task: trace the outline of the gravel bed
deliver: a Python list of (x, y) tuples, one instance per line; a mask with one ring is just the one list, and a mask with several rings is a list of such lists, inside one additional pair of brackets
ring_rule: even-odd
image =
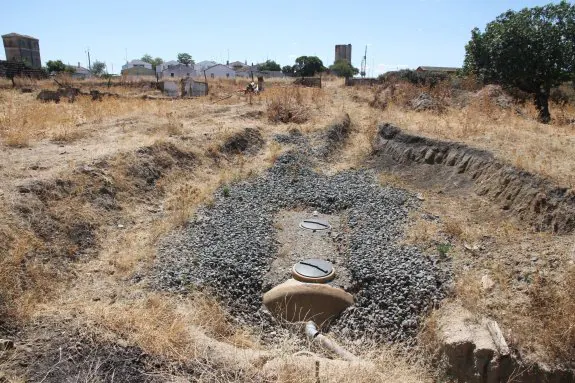
[(274, 140), (279, 143), (286, 144), (309, 145), (309, 141), (306, 136), (303, 135), (300, 130), (295, 129), (291, 129), (287, 134), (277, 134), (274, 136)]
[(409, 209), (416, 208), (417, 200), (405, 191), (381, 186), (370, 171), (346, 171), (329, 177), (315, 173), (304, 156), (289, 152), (280, 157), (272, 168), (263, 175), (252, 180), (239, 182), (217, 191), (213, 205), (201, 209), (186, 228), (163, 240), (159, 248), (153, 279), (157, 288), (182, 293), (195, 289), (209, 290), (225, 302), (231, 312), (239, 322), (263, 327), (270, 332), (277, 325), (261, 306), (263, 279), (277, 251), (273, 225), (274, 215), (280, 210), (301, 207), (312, 208), (326, 214), (340, 214), (347, 229), (345, 233), (348, 246), (345, 255), (353, 283), (347, 288), (355, 297), (356, 303), (331, 325), (332, 330), (349, 339), (398, 340), (410, 340), (416, 334), (420, 316), (444, 297), (448, 276), (434, 261), (420, 252), (417, 248), (400, 244)]

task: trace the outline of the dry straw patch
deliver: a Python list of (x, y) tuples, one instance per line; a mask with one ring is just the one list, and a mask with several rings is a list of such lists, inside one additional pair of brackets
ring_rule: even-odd
[(27, 229), (19, 227), (15, 218), (0, 210), (0, 252), (2, 256), (0, 260), (0, 300), (2, 304), (0, 311), (0, 317), (20, 319), (26, 318), (31, 314), (38, 303), (43, 302), (51, 297), (50, 292), (55, 279), (59, 277), (57, 270), (38, 259), (29, 259), (31, 251), (44, 247), (42, 241)]
[(77, 314), (88, 324), (91, 330), (106, 338), (113, 340), (118, 337), (148, 353), (173, 360), (182, 361), (202, 357), (201, 351), (202, 345), (197, 343), (203, 339), (198, 339), (195, 334), (199, 331), (213, 339), (227, 343), (240, 348), (256, 346), (252, 335), (233, 326), (229, 320), (229, 316), (218, 303), (203, 294), (195, 293), (185, 298), (180, 299), (160, 294), (152, 293), (142, 298), (131, 300), (124, 300), (113, 304), (94, 302), (89, 305), (81, 304), (73, 310)]
[(574, 362), (575, 354), (575, 267), (571, 264), (558, 281), (537, 273), (528, 293), (530, 300), (522, 315), (533, 319), (528, 327), (518, 328), (521, 337), (528, 340), (530, 344), (541, 345), (547, 355), (558, 360)]
[[(382, 118), (410, 132), (444, 140), (458, 141), (491, 151), (498, 157), (526, 170), (547, 176), (564, 185), (575, 187), (575, 175), (572, 171), (575, 167), (575, 131), (572, 124), (562, 124), (547, 125), (538, 123), (535, 119), (535, 112), (530, 105), (524, 106), (526, 117), (516, 114), (513, 109), (503, 109), (494, 106), (492, 102), (479, 99), (473, 101), (471, 105), (462, 109), (449, 108), (442, 116), (431, 112), (408, 113), (396, 106), (392, 105), (382, 112)], [(566, 108), (566, 113), (575, 118), (575, 107)], [(552, 107), (552, 112), (557, 109)]]
[(266, 91), (265, 98), (267, 109), (268, 120), (273, 123), (289, 123), (291, 122), (299, 124), (306, 122), (310, 116), (310, 112), (308, 106), (305, 104), (303, 91), (300, 88), (294, 87), (276, 88)]
[[(341, 383), (357, 383), (380, 382), (400, 383), (433, 382), (433, 376), (428, 373), (429, 369), (422, 360), (410, 356), (406, 353), (400, 351), (392, 346), (376, 346), (362, 355), (363, 362), (351, 363), (335, 360), (330, 360), (298, 356), (285, 356), (271, 362), (263, 368), (270, 375), (274, 377), (274, 381), (285, 383), (307, 382), (312, 383), (320, 382)], [(316, 361), (319, 361), (319, 371), (316, 370)]]
[(125, 98), (118, 99), (105, 97), (102, 101), (93, 102), (89, 96), (79, 96), (74, 103), (68, 103), (65, 99), (57, 104), (51, 102), (43, 103), (35, 99), (35, 94), (21, 94), (14, 90), (0, 90), (0, 142), (5, 145), (15, 147), (25, 147), (36, 141), (47, 138), (56, 141), (70, 142), (82, 138), (88, 134), (87, 130), (95, 128), (90, 124), (98, 124), (111, 117), (140, 114), (142, 110), (146, 110), (148, 114), (157, 115), (163, 108), (160, 101)]

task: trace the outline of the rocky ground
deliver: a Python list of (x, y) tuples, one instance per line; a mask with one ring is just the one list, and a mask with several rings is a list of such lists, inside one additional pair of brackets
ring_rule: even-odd
[(348, 247), (342, 249), (347, 260), (347, 268), (351, 274), (351, 285), (345, 288), (355, 296), (356, 304), (348, 310), (332, 325), (332, 329), (348, 339), (399, 340), (410, 340), (416, 335), (420, 316), (439, 302), (445, 295), (448, 277), (435, 260), (422, 254), (417, 248), (400, 244), (409, 210), (416, 208), (416, 200), (406, 192), (398, 189), (381, 187), (370, 171), (345, 171), (330, 177), (311, 171), (311, 160), (302, 154), (288, 152), (280, 157), (272, 168), (260, 177), (220, 188), (213, 204), (202, 209), (190, 222), (186, 229), (166, 239), (160, 247), (154, 277), (158, 288), (184, 293), (197, 289), (212, 291), (227, 304), (240, 323), (245, 322), (269, 330), (277, 326), (261, 306), (262, 295), (270, 286), (263, 286), (264, 277), (277, 253), (278, 245), (274, 238), (274, 217), (280, 210), (301, 207), (313, 209), (325, 214), (339, 214), (345, 219), (344, 241)]

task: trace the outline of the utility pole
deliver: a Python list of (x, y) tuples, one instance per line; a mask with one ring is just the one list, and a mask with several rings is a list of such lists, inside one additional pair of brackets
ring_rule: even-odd
[(86, 51), (88, 59), (88, 69), (91, 70), (91, 64), (90, 55), (90, 51), (89, 46)]

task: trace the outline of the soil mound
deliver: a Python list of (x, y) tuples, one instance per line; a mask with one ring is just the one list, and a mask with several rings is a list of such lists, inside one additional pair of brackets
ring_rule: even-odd
[(247, 152), (250, 153), (255, 153), (262, 147), (265, 142), (259, 130), (252, 128), (247, 128), (240, 132), (235, 134), (228, 138), (220, 148), (220, 152), (227, 154), (238, 154)]
[(317, 152), (318, 156), (323, 157), (327, 157), (344, 144), (351, 131), (351, 121), (349, 116), (346, 112), (343, 116), (326, 128), (322, 135), (321, 140), (324, 142)]

